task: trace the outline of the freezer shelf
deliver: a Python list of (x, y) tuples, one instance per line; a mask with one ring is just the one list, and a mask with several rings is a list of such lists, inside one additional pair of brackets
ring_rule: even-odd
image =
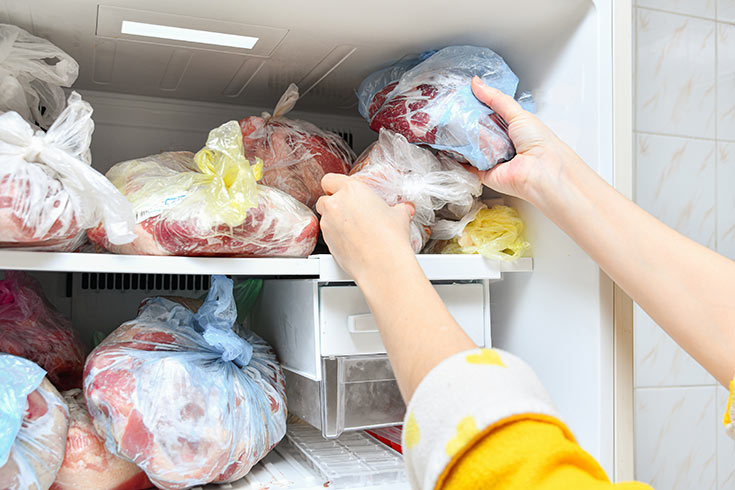
[[(156, 274), (223, 274), (249, 276), (294, 276), (318, 278), (323, 281), (344, 282), (351, 280), (330, 255), (314, 255), (307, 258), (243, 258), (143, 256), (104, 254), (19, 251), (6, 249), (0, 251), (0, 270), (13, 270), (79, 272), (141, 273)], [(513, 263), (467, 255), (417, 255), (419, 262), (430, 280), (500, 279), (503, 272), (527, 272), (533, 270), (533, 258), (523, 258)]]

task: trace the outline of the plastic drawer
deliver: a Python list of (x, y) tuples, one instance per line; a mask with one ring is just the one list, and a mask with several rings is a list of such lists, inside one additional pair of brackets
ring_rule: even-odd
[[(339, 356), (382, 353), (386, 352), (378, 331), (377, 326), (364, 297), (356, 286), (324, 286), (319, 288), (320, 298), (319, 306), (320, 328), (320, 351), (322, 356)], [(452, 315), (477, 345), (486, 346), (486, 328), (489, 324), (485, 311), (487, 301), (485, 287), (481, 282), (465, 283), (439, 284), (433, 285)]]
[(321, 381), (315, 381), (287, 370), (286, 375), (287, 398), (289, 402), (289, 413), (301, 418), (321, 431), (323, 436), (330, 438), (337, 437), (345, 431), (390, 426), (402, 423), (405, 410), (405, 406), (388, 359), (386, 355), (322, 358), (322, 369), (323, 377)]

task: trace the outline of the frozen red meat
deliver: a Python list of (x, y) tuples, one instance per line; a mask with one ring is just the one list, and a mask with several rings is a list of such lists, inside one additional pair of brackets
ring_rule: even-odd
[(329, 131), (323, 130), (308, 122), (284, 117), (293, 107), (298, 97), (298, 88), (292, 83), (278, 103), (272, 116), (264, 112), (263, 117), (251, 116), (240, 121), (242, 132), (245, 157), (252, 160), (261, 159), (264, 165), (262, 183), (284, 191), (309, 207), (313, 207), (318, 199), (323, 193), (321, 186), (321, 178), (328, 173), (348, 174), (355, 155), (342, 137)]

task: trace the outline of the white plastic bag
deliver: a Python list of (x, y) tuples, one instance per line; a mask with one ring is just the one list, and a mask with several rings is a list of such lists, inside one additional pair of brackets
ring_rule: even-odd
[(15, 111), (31, 124), (36, 124), (45, 129), (53, 123), (64, 108), (65, 96), (61, 87), (71, 87), (78, 75), (78, 64), (72, 57), (48, 41), (30, 34), (17, 26), (0, 24), (0, 112)]
[(415, 212), (411, 224), (411, 244), (415, 252), (419, 252), (424, 246), (431, 235), (431, 228), (436, 219), (436, 211), (448, 206), (469, 211), (475, 199), (482, 191), (482, 185), (478, 178), (452, 159), (445, 157), (438, 158), (430, 151), (409, 143), (404, 136), (381, 129), (378, 141), (369, 147), (357, 160), (350, 174), (367, 184), (390, 205), (407, 202), (414, 206)]
[(74, 91), (69, 98), (68, 106), (46, 132), (34, 128), (13, 111), (0, 114), (0, 246), (6, 246), (67, 251), (74, 250), (84, 239), (85, 230), (103, 223), (112, 242), (123, 244), (133, 240), (134, 215), (131, 204), (106, 178), (91, 167), (89, 147), (94, 126), (91, 116), (92, 108)]

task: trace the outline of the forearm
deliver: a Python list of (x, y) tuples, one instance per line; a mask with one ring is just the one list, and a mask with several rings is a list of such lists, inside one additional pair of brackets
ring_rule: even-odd
[(532, 196), (532, 203), (555, 222), (589, 254), (611, 278), (615, 281), (678, 343), (722, 383), (726, 385), (735, 372), (735, 263), (688, 239), (663, 224), (617, 192), (580, 161), (564, 165), (553, 181), (544, 183)]
[(419, 383), (430, 370), (449, 356), (476, 346), (453, 318), (420, 267), (412, 251), (408, 246), (403, 250), (390, 254), (379, 261), (380, 266), (366, 268), (365, 273), (357, 277), (356, 281), (366, 298), (375, 318), (404, 400), (409, 400)]

